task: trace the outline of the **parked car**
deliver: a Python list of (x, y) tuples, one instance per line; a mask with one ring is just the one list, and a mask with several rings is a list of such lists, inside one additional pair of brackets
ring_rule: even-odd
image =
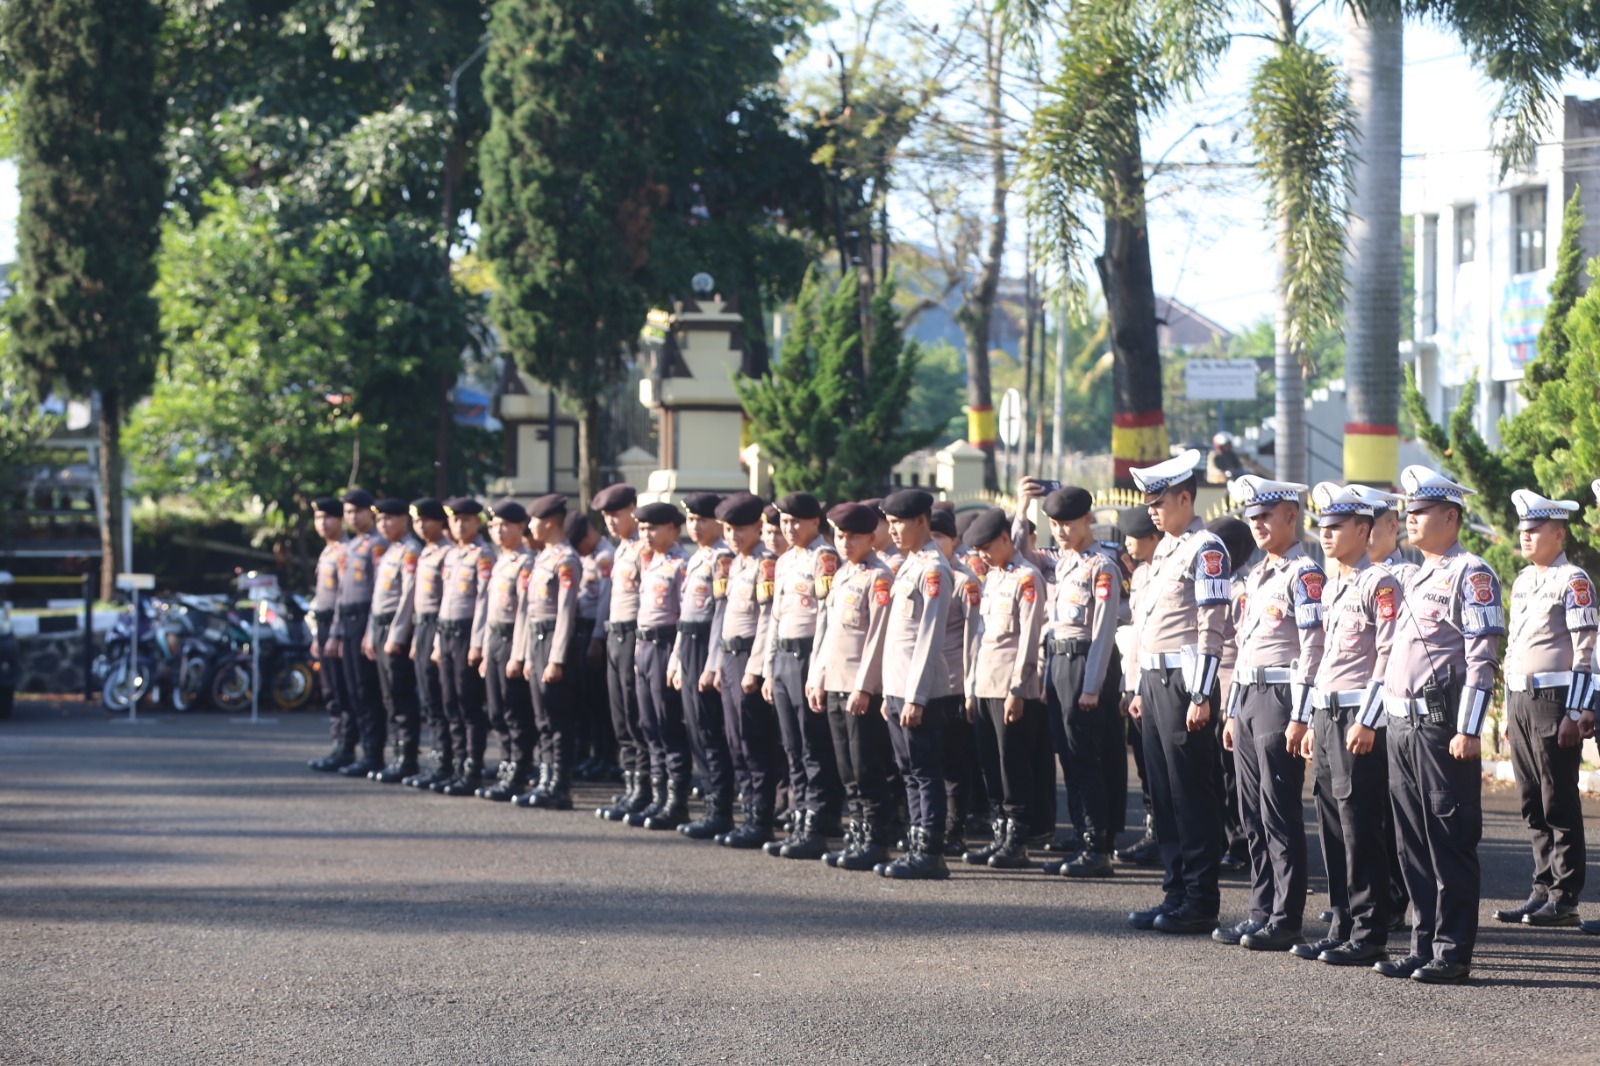
[(11, 572), (0, 570), (0, 718), (11, 717), (14, 701), (15, 687), (20, 671), (19, 648), (12, 629), (8, 591), (13, 582)]

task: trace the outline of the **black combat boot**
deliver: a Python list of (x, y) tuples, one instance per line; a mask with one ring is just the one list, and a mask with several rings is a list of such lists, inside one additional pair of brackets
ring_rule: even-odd
[(621, 821), (625, 818), (637, 792), (638, 784), (638, 775), (632, 771), (624, 771), (622, 775), (624, 788), (622, 793), (614, 797), (611, 805), (596, 809), (596, 816), (604, 820)]
[(748, 807), (745, 823), (737, 829), (725, 835), (719, 842), (728, 847), (739, 850), (753, 850), (761, 847), (772, 839), (773, 825), (773, 813), (771, 804), (758, 804)]
[(1004, 831), (1000, 845), (990, 856), (987, 862), (988, 866), (995, 869), (1019, 869), (1031, 867), (1032, 863), (1027, 851), (1026, 843), (1027, 831), (1024, 824), (1020, 819), (1006, 819)]
[(1115, 871), (1111, 858), (1111, 833), (1085, 833), (1083, 851), (1064, 864), (1058, 873), (1069, 878), (1100, 878), (1113, 876)]
[(368, 778), (375, 772), (380, 771), (384, 768), (382, 744), (363, 743), (363, 757), (338, 769), (338, 773), (346, 777)]
[(666, 799), (658, 811), (644, 820), (644, 828), (659, 831), (676, 829), (688, 821), (688, 802), (691, 786), (689, 779), (668, 779), (666, 787)]
[(387, 766), (369, 776), (374, 781), (384, 784), (398, 784), (418, 773), (419, 768), (416, 742), (409, 742), (397, 749), (394, 760)]
[(326, 756), (308, 761), (308, 768), (315, 771), (324, 772), (337, 772), (356, 761), (356, 753), (353, 745), (336, 744)]
[(436, 776), (442, 773), (449, 773), (450, 761), (439, 749), (429, 750), (427, 755), (420, 763), (417, 771), (402, 782), (406, 787), (426, 789), (431, 785)]
[(733, 829), (733, 822), (729, 812), (732, 805), (729, 799), (709, 794), (705, 799), (705, 809), (701, 817), (677, 827), (679, 833), (691, 839), (700, 840), (710, 840)]
[(966, 838), (966, 821), (965, 816), (962, 812), (951, 813), (947, 821), (943, 854), (950, 858), (961, 858), (967, 850)]
[(641, 808), (630, 811), (624, 822), (632, 827), (642, 828), (647, 819), (661, 813), (667, 802), (666, 788), (667, 782), (664, 775), (650, 775), (649, 781), (652, 798), (650, 802)]
[(821, 857), (823, 862), (830, 867), (837, 867), (844, 856), (858, 849), (865, 836), (865, 827), (862, 821), (852, 818), (845, 827), (844, 834), (844, 846), (836, 851), (826, 851)]
[(820, 829), (825, 817), (821, 812), (807, 811), (801, 815), (800, 836), (785, 843), (780, 849), (779, 853), (781, 857), (792, 859), (813, 860), (821, 858), (827, 850), (827, 838)]
[(926, 879), (941, 879), (949, 877), (949, 870), (943, 855), (943, 833), (921, 827), (913, 827), (909, 833), (910, 850), (892, 863), (882, 865), (877, 869), (881, 875), (891, 879), (921, 880)]
[(502, 771), (495, 785), (479, 789), (477, 794), (482, 798), (496, 802), (510, 802), (527, 788), (529, 781), (529, 773), (526, 765), (512, 764), (503, 764)]
[(455, 778), (440, 790), (444, 795), (458, 797), (473, 796), (482, 783), (481, 763), (477, 760), (469, 759), (462, 762), (460, 771)]
[(890, 833), (886, 825), (867, 822), (862, 824), (855, 848), (843, 855), (836, 864), (837, 868), (850, 871), (872, 871), (887, 861)]
[[(712, 838), (718, 845), (727, 846), (728, 839), (736, 833), (743, 824), (747, 823), (753, 815), (751, 803), (741, 800), (739, 806), (739, 816), (742, 820), (738, 826), (731, 826), (726, 830), (717, 834)], [(730, 821), (732, 821), (732, 815), (730, 810)]]
[(1153, 818), (1147, 813), (1145, 820), (1143, 836), (1132, 845), (1126, 848), (1117, 849), (1114, 854), (1117, 861), (1127, 864), (1149, 867), (1162, 864), (1159, 844), (1153, 828)]
[(530, 805), (536, 809), (565, 811), (573, 808), (570, 773), (565, 766), (558, 763), (552, 765), (548, 785), (545, 790), (531, 792)]
[(980, 866), (987, 865), (989, 858), (1000, 849), (1004, 841), (1007, 819), (997, 810), (991, 810), (991, 820), (992, 840), (987, 844), (967, 850), (961, 857), (966, 864)]
[(781, 849), (792, 841), (796, 841), (801, 837), (804, 823), (804, 812), (796, 809), (791, 809), (783, 819), (786, 833), (784, 838), (771, 840), (763, 846), (763, 850), (766, 854), (776, 857), (781, 856)]

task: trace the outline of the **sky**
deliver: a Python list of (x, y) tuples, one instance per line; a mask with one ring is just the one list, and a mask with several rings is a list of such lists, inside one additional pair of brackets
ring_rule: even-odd
[[(1157, 291), (1188, 304), (1227, 328), (1238, 330), (1272, 314), (1274, 262), (1263, 197), (1248, 170), (1223, 171), (1223, 186), (1203, 189), (1168, 178), (1153, 183), (1150, 210), (1153, 268)], [(1409, 24), (1406, 29), (1404, 88), (1402, 209), (1408, 213), (1421, 206), (1423, 157), (1444, 153), (1468, 166), (1493, 169), (1488, 147), (1494, 91), (1469, 63), (1455, 39), (1430, 27)], [(1204, 159), (1200, 139), (1214, 147), (1245, 139), (1240, 112), (1252, 67), (1266, 45), (1249, 41), (1237, 47), (1197, 100), (1179, 107), (1153, 125), (1145, 140), (1148, 157), (1179, 161)], [(0, 162), (0, 263), (13, 260), (18, 203), (14, 165)], [(1326, 5), (1312, 25), (1329, 47), (1338, 49), (1342, 36), (1333, 5)], [(1600, 97), (1600, 82), (1572, 78), (1563, 88), (1567, 94), (1587, 98)], [(902, 238), (920, 239), (910, 210), (893, 211)], [(1020, 224), (1009, 239), (1012, 250), (1022, 247)], [(1007, 267), (1020, 274), (1020, 253)], [(1013, 218), (1022, 218), (1020, 198), (1013, 208)]]

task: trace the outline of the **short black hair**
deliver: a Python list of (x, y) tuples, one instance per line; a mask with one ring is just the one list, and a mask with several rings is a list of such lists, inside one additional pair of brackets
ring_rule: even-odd
[(1169, 495), (1187, 491), (1191, 497), (1191, 501), (1195, 500), (1197, 495), (1198, 475), (1192, 472), (1188, 477), (1181, 481), (1171, 484), (1166, 491)]

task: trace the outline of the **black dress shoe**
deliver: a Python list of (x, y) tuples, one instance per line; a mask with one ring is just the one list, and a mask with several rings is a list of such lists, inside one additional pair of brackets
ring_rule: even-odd
[(1153, 926), (1155, 930), (1174, 935), (1187, 935), (1207, 933), (1216, 927), (1217, 913), (1204, 911), (1187, 902), (1176, 909), (1162, 914), (1155, 919)]
[(1154, 929), (1157, 918), (1170, 911), (1177, 909), (1177, 905), (1164, 901), (1155, 907), (1129, 913), (1127, 920), (1130, 927), (1139, 930), (1149, 930)]
[(1550, 900), (1545, 905), (1534, 911), (1523, 916), (1522, 924), (1538, 927), (1559, 927), (1576, 926), (1580, 924), (1580, 917), (1576, 906)]
[(1586, 920), (1580, 922), (1578, 926), (1580, 932), (1586, 935), (1593, 936), (1600, 936), (1600, 920)]
[(1376, 962), (1387, 957), (1387, 949), (1379, 944), (1348, 942), (1332, 948), (1325, 949), (1317, 957), (1319, 961), (1332, 965), (1341, 966), (1363, 965)]
[(1447, 963), (1442, 960), (1434, 959), (1413, 971), (1410, 976), (1411, 980), (1422, 983), (1443, 984), (1456, 984), (1466, 981), (1470, 974), (1470, 967), (1460, 963)]
[(1392, 978), (1408, 978), (1430, 961), (1416, 955), (1408, 955), (1399, 960), (1389, 959), (1375, 963), (1373, 968), (1379, 975)]
[(1228, 945), (1238, 945), (1244, 936), (1258, 931), (1264, 927), (1264, 923), (1251, 919), (1247, 919), (1234, 924), (1215, 928), (1212, 933), (1212, 939), (1217, 942)]
[(1294, 945), (1304, 941), (1302, 928), (1299, 924), (1269, 923), (1262, 929), (1245, 935), (1241, 938), (1240, 946), (1253, 951), (1286, 951)]
[(1343, 947), (1346, 943), (1338, 938), (1326, 937), (1314, 942), (1302, 942), (1291, 945), (1289, 952), (1297, 958), (1314, 961), (1320, 958), (1323, 952)]
[(307, 765), (309, 769), (321, 772), (336, 772), (356, 761), (356, 754), (354, 749), (347, 749), (340, 747), (335, 747), (328, 755), (309, 761)]
[(1510, 924), (1521, 923), (1525, 917), (1543, 908), (1548, 902), (1547, 896), (1532, 896), (1525, 902), (1516, 908), (1504, 908), (1495, 910), (1492, 916), (1497, 921)]
[(1332, 923), (1334, 916), (1332, 909), (1325, 909), (1320, 912), (1319, 920), (1326, 923)]
[(1246, 872), (1251, 868), (1248, 858), (1237, 856), (1226, 852), (1219, 861), (1219, 872), (1226, 874), (1237, 874)]
[(382, 764), (374, 760), (364, 759), (349, 764), (340, 768), (337, 773), (347, 777), (366, 778), (375, 771), (381, 771), (383, 768)]

